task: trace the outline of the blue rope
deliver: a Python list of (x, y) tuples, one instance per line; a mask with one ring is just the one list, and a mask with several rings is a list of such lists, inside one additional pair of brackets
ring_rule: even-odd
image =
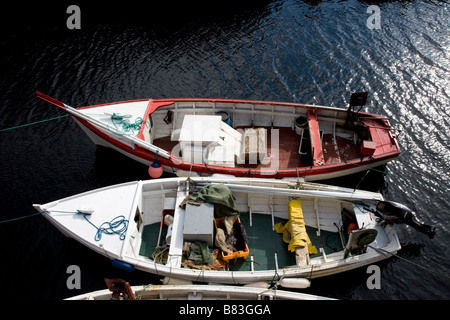
[(14, 126), (12, 127), (1, 129), (0, 128), (0, 132), (11, 130), (24, 127), (49, 121), (66, 117), (70, 116), (68, 115), (64, 115), (60, 116), (48, 119), (38, 121), (26, 124)]
[(127, 230), (129, 222), (123, 215), (118, 216), (114, 218), (108, 222), (103, 222), (100, 227), (95, 226), (86, 216), (88, 215), (77, 211), (77, 213), (82, 214), (87, 222), (88, 222), (97, 229), (97, 232), (94, 239), (97, 241), (101, 240), (103, 233), (111, 235), (115, 234), (119, 235), (120, 240), (125, 240), (125, 234)]

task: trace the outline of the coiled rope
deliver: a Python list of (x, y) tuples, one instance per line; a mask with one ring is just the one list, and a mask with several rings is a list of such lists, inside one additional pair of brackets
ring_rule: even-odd
[[(129, 222), (123, 215), (118, 216), (114, 218), (108, 222), (103, 222), (99, 227), (95, 226), (87, 217), (89, 215), (78, 210), (76, 212), (70, 211), (64, 211), (50, 210), (51, 212), (64, 213), (69, 213), (82, 214), (85, 220), (90, 224), (97, 229), (95, 237), (94, 236), (95, 241), (101, 240), (103, 233), (111, 235), (118, 234), (120, 240), (125, 240), (125, 234), (127, 230)], [(44, 212), (49, 213), (45, 209)]]
[[(135, 131), (139, 131), (141, 128), (143, 122), (147, 128), (149, 125), (148, 121), (143, 120), (141, 117), (137, 117), (134, 122), (135, 123), (132, 123), (127, 119), (132, 117), (132, 116), (128, 114), (124, 115), (121, 115), (114, 113), (111, 116), (111, 120), (114, 126), (115, 130), (114, 134), (125, 135), (136, 135)], [(121, 133), (116, 133), (119, 132)]]
[[(98, 230), (94, 238), (97, 241), (101, 240), (103, 233), (111, 235), (118, 234), (120, 240), (125, 240), (125, 234), (127, 230), (129, 222), (123, 215), (118, 216), (114, 218), (108, 222), (104, 222), (99, 226), (101, 227), (97, 227), (87, 218), (87, 214), (82, 213), (85, 219), (88, 222)], [(76, 212), (79, 213), (79, 211)]]

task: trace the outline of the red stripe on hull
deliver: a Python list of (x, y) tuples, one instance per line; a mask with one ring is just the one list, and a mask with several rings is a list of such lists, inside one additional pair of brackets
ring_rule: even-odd
[[(203, 164), (195, 164), (183, 161), (172, 156), (170, 160), (162, 157), (158, 157), (158, 161), (163, 166), (170, 167), (176, 170), (178, 169), (182, 170), (195, 172), (201, 175), (211, 175), (216, 173), (233, 175), (237, 177), (243, 177), (248, 176), (262, 178), (276, 178), (293, 177), (316, 176), (327, 175), (340, 172), (344, 175), (346, 170), (354, 170), (355, 167), (361, 167), (361, 171), (365, 170), (366, 166), (384, 162), (394, 158), (399, 155), (399, 152), (391, 152), (391, 153), (376, 157), (364, 157), (366, 159), (349, 161), (345, 163), (299, 168), (295, 168), (276, 170), (267, 170), (243, 168), (234, 168), (228, 167), (210, 166)], [(136, 144), (134, 148), (106, 134), (87, 121), (72, 115), (89, 130), (103, 140), (112, 145), (131, 155), (152, 163), (155, 160), (156, 154)]]

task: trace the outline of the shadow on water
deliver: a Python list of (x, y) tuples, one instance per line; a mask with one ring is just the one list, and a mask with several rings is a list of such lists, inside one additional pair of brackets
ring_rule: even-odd
[(387, 190), (387, 182), (385, 181), (386, 171), (386, 165), (382, 165), (375, 168), (370, 169), (350, 175), (343, 177), (319, 181), (320, 183), (339, 186), (350, 188), (383, 193), (383, 191)]
[[(110, 185), (135, 180), (146, 180), (150, 179), (147, 166), (136, 161), (112, 149), (100, 146), (97, 146), (96, 154), (93, 170), (93, 176), (99, 179), (100, 184)], [(385, 180), (386, 171), (386, 166), (382, 165), (375, 168), (370, 169), (357, 173), (343, 177), (325, 180), (317, 181), (319, 183), (340, 186), (350, 188), (382, 193), (387, 187), (387, 183)], [(175, 175), (164, 172), (162, 178), (175, 177)]]
[(112, 185), (128, 181), (148, 179), (147, 166), (129, 158), (114, 150), (105, 147), (97, 146), (93, 168), (93, 175), (101, 185)]
[(107, 278), (111, 279), (118, 278), (126, 280), (133, 286), (137, 286), (149, 284), (161, 284), (158, 276), (138, 270), (128, 271), (117, 268), (111, 262), (111, 260), (87, 248), (74, 239), (67, 239), (67, 251), (71, 254), (66, 254), (63, 260), (62, 265), (66, 268), (72, 265), (78, 266), (82, 272), (80, 288), (69, 289), (66, 285), (60, 292), (62, 298), (66, 298), (93, 291), (107, 289), (104, 279)]
[[(92, 170), (92, 176), (98, 179), (98, 183), (102, 185), (112, 185), (137, 180), (146, 180), (151, 179), (148, 173), (148, 166), (138, 162), (112, 149), (100, 146), (96, 147), (94, 164)], [(161, 178), (173, 177), (174, 175), (164, 172)]]

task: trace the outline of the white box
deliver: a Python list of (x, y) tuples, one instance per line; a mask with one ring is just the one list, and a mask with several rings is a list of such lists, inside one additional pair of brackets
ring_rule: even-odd
[(209, 247), (212, 248), (213, 247), (214, 225), (214, 205), (209, 203), (204, 203), (199, 206), (193, 205), (188, 203), (186, 204), (184, 225), (183, 231), (183, 235), (184, 241), (202, 241), (207, 242)]
[(188, 143), (182, 143), (181, 146), (182, 156), (182, 160), (189, 162), (200, 164), (203, 163), (203, 159), (205, 150), (205, 148), (200, 145), (195, 145)]
[(191, 142), (195, 145), (201, 145), (205, 147), (211, 144), (211, 143), (215, 144), (219, 143), (220, 136), (221, 120), (221, 116), (195, 115), (186, 115), (183, 120), (179, 140), (181, 143), (186, 142)]
[(204, 162), (209, 165), (213, 165), (229, 167), (235, 167), (235, 160), (234, 145), (217, 145), (215, 146), (205, 148), (207, 150), (204, 158)]

